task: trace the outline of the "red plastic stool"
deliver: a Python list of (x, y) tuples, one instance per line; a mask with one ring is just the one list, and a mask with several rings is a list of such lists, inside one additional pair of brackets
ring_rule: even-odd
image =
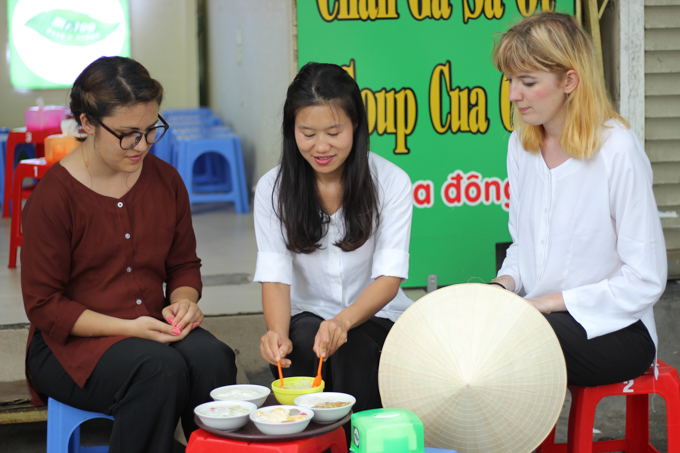
[(25, 178), (42, 179), (50, 166), (43, 157), (36, 159), (28, 159), (20, 161), (14, 172), (14, 181), (12, 195), (12, 201), (15, 208), (12, 210), (10, 240), (10, 251), (8, 268), (16, 268), (17, 248), (22, 245), (23, 235), (21, 229), (21, 203), (25, 192), (31, 192), (32, 188), (27, 190), (22, 188), (22, 183)]
[[(639, 378), (621, 383), (592, 387), (568, 386), (572, 398), (572, 404), (569, 417), (567, 444), (554, 444), (555, 428), (535, 452), (539, 453), (592, 453), (625, 451), (627, 453), (660, 453), (650, 444), (649, 427), (649, 394), (658, 394), (664, 398), (666, 405), (667, 431), (667, 453), (680, 453), (680, 380), (677, 370), (658, 359), (659, 373), (658, 380), (655, 381), (653, 367)], [(626, 422), (625, 439), (594, 442), (592, 438), (596, 406), (603, 397), (617, 395), (626, 396)]]
[(299, 440), (279, 442), (266, 442), (262, 443), (232, 440), (211, 434), (202, 429), (196, 430), (191, 436), (186, 449), (186, 453), (222, 453), (226, 452), (233, 453), (321, 453), (330, 448), (332, 453), (348, 453), (343, 427), (339, 427), (333, 431), (319, 436)]
[(44, 157), (44, 139), (50, 135), (61, 134), (61, 128), (40, 130), (28, 130), (24, 128), (11, 129), (8, 136), (6, 148), (5, 164), (4, 197), (2, 201), (2, 217), (7, 218), (10, 214), (10, 201), (13, 200), (13, 182), (14, 162), (14, 153), (16, 145), (23, 143), (29, 144), (31, 143), (35, 144), (36, 150), (36, 157)]

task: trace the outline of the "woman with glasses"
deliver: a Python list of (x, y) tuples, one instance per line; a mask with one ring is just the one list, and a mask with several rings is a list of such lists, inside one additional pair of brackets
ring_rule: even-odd
[(101, 57), (85, 69), (76, 80), (71, 92), (71, 111), (88, 136), (79, 147), (50, 169), (29, 199), (22, 214), (24, 236), (21, 253), (22, 288), (27, 317), (31, 320), (26, 365), (34, 403), (45, 402), (47, 396), (76, 408), (113, 415), (114, 421), (109, 452), (172, 452), (173, 434), (180, 418), (187, 439), (195, 428), (193, 407), (210, 400), (209, 392), (216, 387), (236, 383), (235, 352), (199, 326), (204, 317), (197, 304), (202, 286), (187, 190), (175, 169), (149, 153), (150, 145), (162, 139), (168, 126), (158, 113), (164, 90), (139, 62), (123, 57)]

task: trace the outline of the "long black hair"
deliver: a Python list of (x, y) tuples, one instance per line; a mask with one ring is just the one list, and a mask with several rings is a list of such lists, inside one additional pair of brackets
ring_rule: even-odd
[(295, 138), (295, 122), (298, 112), (304, 107), (323, 105), (342, 109), (351, 121), (354, 128), (352, 149), (344, 164), (342, 201), (345, 236), (335, 244), (344, 251), (353, 251), (360, 247), (370, 238), (379, 221), (377, 192), (369, 166), (369, 136), (367, 118), (360, 90), (352, 77), (342, 67), (332, 64), (308, 63), (302, 68), (288, 88), (283, 115), (283, 148), (280, 168), (275, 185), (278, 189), (278, 201), (272, 200), (277, 215), (282, 224), (287, 248), (295, 253), (311, 253), (321, 247), (320, 240), (327, 232), (328, 215), (324, 211), (318, 192), (315, 171), (300, 153)]

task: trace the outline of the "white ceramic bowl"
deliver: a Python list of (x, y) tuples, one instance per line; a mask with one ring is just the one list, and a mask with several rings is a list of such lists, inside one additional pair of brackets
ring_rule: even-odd
[[(265, 434), (272, 435), (277, 435), (292, 434), (302, 432), (308, 425), (314, 416), (314, 412), (312, 410), (296, 406), (288, 405), (279, 405), (275, 406), (268, 406), (252, 412), (251, 411), (250, 418), (255, 424), (257, 428)], [(265, 414), (279, 408), (286, 410), (294, 409), (306, 415), (305, 419), (289, 422), (270, 422), (262, 419), (259, 413)]]
[[(301, 395), (295, 399), (295, 404), (300, 407), (307, 409), (311, 409), (314, 413), (313, 422), (321, 424), (327, 424), (335, 422), (346, 416), (352, 408), (356, 401), (353, 396), (345, 393), (333, 392), (324, 392), (324, 393)], [(321, 408), (315, 407), (316, 405), (331, 402), (349, 402), (345, 406), (333, 408)]]
[(248, 401), (260, 408), (268, 396), (272, 392), (269, 388), (260, 385), (240, 384), (232, 385), (219, 387), (211, 391), (210, 395), (215, 401), (227, 400)]
[[(245, 401), (226, 400), (228, 401), (214, 401), (201, 404), (194, 409), (194, 412), (206, 426), (217, 429), (227, 431), (234, 431), (239, 429), (247, 423), (249, 415), (257, 410), (256, 404)], [(226, 408), (235, 406), (239, 406), (249, 410), (244, 414), (229, 416), (219, 414)]]

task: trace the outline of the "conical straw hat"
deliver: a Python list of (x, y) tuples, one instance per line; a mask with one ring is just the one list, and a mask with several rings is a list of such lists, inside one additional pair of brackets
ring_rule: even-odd
[(544, 316), (519, 296), (491, 285), (479, 284), (463, 284), (443, 288), (426, 295), (404, 312), (392, 328), (383, 347), (379, 370), (379, 387), (384, 407), (409, 409), (419, 416), (424, 425), (426, 447), (453, 449), (460, 453), (529, 453), (546, 438), (558, 419), (566, 393), (566, 369), (563, 354), (555, 334)]

